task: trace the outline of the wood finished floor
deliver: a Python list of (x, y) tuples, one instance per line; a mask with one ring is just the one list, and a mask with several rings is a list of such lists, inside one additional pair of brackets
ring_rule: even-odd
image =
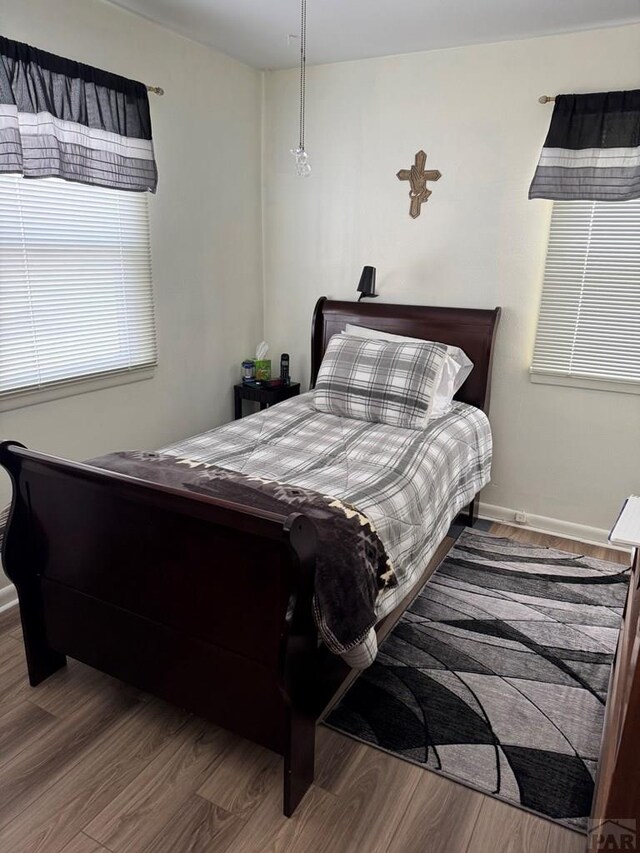
[[(285, 820), (281, 813), (281, 758), (72, 660), (67, 667), (34, 690), (27, 685), (18, 616), (15, 608), (0, 615), (0, 853), (240, 853), (262, 853), (266, 851), (310, 853), (583, 853), (584, 837), (323, 728), (318, 728), (317, 780), (293, 818)], [(629, 564), (625, 554), (496, 524), (491, 532)]]

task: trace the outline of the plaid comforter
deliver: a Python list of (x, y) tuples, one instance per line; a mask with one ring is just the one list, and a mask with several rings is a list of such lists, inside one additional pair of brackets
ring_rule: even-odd
[[(414, 430), (361, 421), (318, 412), (313, 406), (311, 393), (281, 403), (269, 410), (162, 448), (160, 453), (207, 463), (249, 475), (310, 489), (352, 505), (372, 522), (393, 566), (398, 584), (378, 595), (376, 612), (379, 619), (390, 613), (414, 585), (448, 529), (453, 518), (489, 480), (492, 447), (490, 427), (485, 414), (476, 408), (456, 402), (450, 413), (430, 422), (424, 430)], [(374, 629), (362, 643), (342, 656), (352, 667), (363, 668), (371, 663), (378, 652)]]

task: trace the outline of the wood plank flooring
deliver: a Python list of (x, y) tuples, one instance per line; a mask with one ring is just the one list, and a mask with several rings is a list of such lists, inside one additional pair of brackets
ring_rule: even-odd
[[(548, 853), (583, 853), (584, 837), (326, 729), (319, 727), (316, 782), (292, 819), (281, 814), (281, 758), (74, 661), (35, 690), (27, 685), (17, 608), (0, 613), (0, 853), (266, 853)], [(496, 524), (491, 532), (628, 564), (629, 558), (622, 553)]]

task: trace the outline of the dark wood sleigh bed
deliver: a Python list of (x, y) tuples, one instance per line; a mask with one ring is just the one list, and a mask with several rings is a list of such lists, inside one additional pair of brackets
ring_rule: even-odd
[[(312, 609), (316, 533), (304, 514), (277, 515), (31, 451), (14, 441), (0, 443), (0, 462), (13, 480), (13, 499), (3, 547), (3, 564), (18, 593), (30, 683), (35, 686), (64, 665), (67, 655), (185, 708), (284, 756), (284, 814), (291, 815), (314, 778), (315, 725), (329, 703), (355, 675), (345, 663), (318, 644)], [(330, 337), (351, 323), (462, 347), (475, 366), (456, 398), (485, 410), (488, 406), (493, 346), (500, 311), (330, 301), (322, 297), (316, 306), (312, 329), (312, 384)], [(403, 603), (376, 627), (380, 638), (387, 634), (421, 586), (420, 582)], [(451, 545), (444, 541), (422, 576), (425, 581)], [(475, 517), (475, 500), (469, 509), (469, 521)]]

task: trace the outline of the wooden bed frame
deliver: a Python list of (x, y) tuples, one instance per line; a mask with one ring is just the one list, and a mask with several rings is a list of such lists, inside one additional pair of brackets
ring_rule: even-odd
[[(286, 517), (157, 484), (31, 451), (14, 441), (0, 443), (0, 463), (13, 479), (13, 498), (3, 549), (4, 566), (18, 593), (30, 684), (35, 686), (65, 664), (67, 655), (185, 708), (284, 756), (284, 813), (291, 816), (314, 777), (315, 724), (334, 695), (355, 676), (344, 662), (318, 644), (312, 612), (316, 531), (303, 513)], [(488, 409), (493, 343), (500, 311), (327, 301), (323, 296), (316, 305), (312, 333), (312, 383), (330, 337), (350, 323), (461, 346), (476, 365), (457, 397), (484, 410)], [(379, 637), (385, 636), (423, 584), (418, 584), (409, 598), (378, 626)], [(424, 573), (425, 581), (449, 548), (445, 541)], [(286, 619), (290, 602), (295, 602), (292, 618)]]

